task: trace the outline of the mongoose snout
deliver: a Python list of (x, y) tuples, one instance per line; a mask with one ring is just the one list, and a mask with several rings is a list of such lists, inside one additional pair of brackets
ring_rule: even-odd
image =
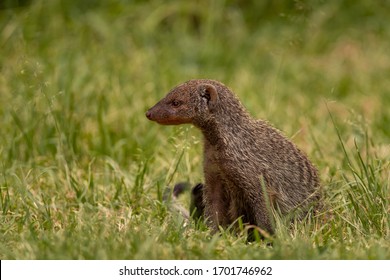
[(209, 225), (216, 231), (219, 226), (226, 227), (233, 223), (240, 217), (244, 223), (256, 226), (272, 234), (274, 230), (270, 207), (275, 207), (280, 210), (282, 214), (286, 214), (297, 209), (307, 209), (319, 199), (319, 181), (317, 171), (305, 154), (301, 151), (279, 131), (263, 120), (256, 120), (251, 117), (232, 91), (220, 82), (212, 80), (199, 79), (189, 81), (174, 88), (168, 94), (146, 113), (147, 118), (160, 124), (169, 125), (184, 124), (189, 123), (201, 130), (204, 140), (204, 161), (203, 166), (205, 183), (194, 190), (196, 206), (205, 217)]
[(152, 115), (152, 113), (148, 110), (145, 114), (146, 116), (149, 120), (153, 120)]

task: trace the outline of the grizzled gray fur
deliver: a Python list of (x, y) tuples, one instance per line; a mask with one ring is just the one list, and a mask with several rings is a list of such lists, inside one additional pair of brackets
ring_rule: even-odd
[(204, 213), (211, 227), (216, 231), (219, 226), (226, 227), (241, 217), (244, 222), (251, 225), (255, 225), (270, 233), (274, 233), (269, 205), (280, 209), (284, 215), (298, 208), (306, 208), (318, 199), (319, 178), (316, 169), (302, 152), (276, 129), (263, 120), (256, 120), (251, 117), (234, 94), (222, 83), (212, 80), (199, 79), (189, 81), (174, 88), (160, 101), (145, 114), (149, 119), (165, 125), (192, 124), (202, 131), (204, 138), (204, 172), (205, 182), (203, 190), (203, 199)]

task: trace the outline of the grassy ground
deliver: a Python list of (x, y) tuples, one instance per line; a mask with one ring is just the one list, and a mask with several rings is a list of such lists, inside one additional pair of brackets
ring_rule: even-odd
[[(383, 1), (258, 1), (250, 5), (235, 1), (48, 1), (33, 0), (25, 6), (7, 9), (4, 3), (0, 13), (0, 259), (312, 259), (390, 259), (389, 205), (390, 159), (390, 30), (388, 26), (390, 2)], [(203, 225), (198, 228), (171, 211), (161, 200), (164, 189), (178, 181), (202, 182), (202, 147), (200, 133), (191, 127), (162, 127), (148, 121), (144, 116), (145, 111), (162, 97), (175, 85), (191, 78), (210, 78), (222, 81), (235, 91), (254, 117), (268, 119), (301, 147), (318, 167), (324, 189), (325, 211), (290, 228), (286, 221), (278, 220), (277, 234), (271, 247), (262, 242), (247, 244), (244, 237), (225, 232), (213, 237)], [(181, 202), (187, 207), (188, 195)]]

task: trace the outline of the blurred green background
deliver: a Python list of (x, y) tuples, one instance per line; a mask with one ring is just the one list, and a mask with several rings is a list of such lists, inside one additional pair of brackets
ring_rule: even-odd
[[(390, 1), (321, 1), (221, 1), (152, 1), (96, 0), (8, 1), (0, 1), (0, 124), (1, 258), (190, 258), (389, 258), (389, 237), (390, 79)], [(200, 230), (171, 213), (160, 197), (164, 189), (179, 181), (202, 182), (202, 154), (201, 135), (191, 127), (162, 127), (148, 121), (143, 114), (176, 85), (192, 78), (207, 78), (219, 80), (231, 88), (254, 117), (266, 119), (280, 129), (306, 152), (319, 169), (333, 218), (331, 223), (309, 221), (307, 225), (292, 232), (281, 230), (273, 248), (257, 244), (247, 245), (244, 238), (231, 235), (209, 238), (207, 229)]]

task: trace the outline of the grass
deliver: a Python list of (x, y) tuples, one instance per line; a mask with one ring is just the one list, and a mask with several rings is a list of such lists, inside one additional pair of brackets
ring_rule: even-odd
[[(239, 1), (119, 1), (47, 1), (33, 0), (20, 7), (2, 4), (0, 14), (0, 259), (390, 259), (389, 227), (390, 137), (390, 86), (388, 76), (390, 72), (388, 16), (390, 12), (390, 4), (361, 1), (268, 1), (239, 5)], [(186, 222), (161, 201), (166, 187), (180, 181), (202, 182), (202, 149), (200, 133), (191, 127), (162, 127), (148, 121), (143, 114), (172, 87), (190, 78), (209, 78), (221, 80), (235, 91), (253, 116), (269, 120), (303, 149), (318, 167), (324, 191), (325, 210), (291, 227), (281, 219), (277, 219), (277, 234), (271, 247), (264, 242), (246, 243), (244, 235), (235, 235), (228, 232), (213, 237), (205, 226)], [(187, 207), (188, 195), (181, 202)]]

